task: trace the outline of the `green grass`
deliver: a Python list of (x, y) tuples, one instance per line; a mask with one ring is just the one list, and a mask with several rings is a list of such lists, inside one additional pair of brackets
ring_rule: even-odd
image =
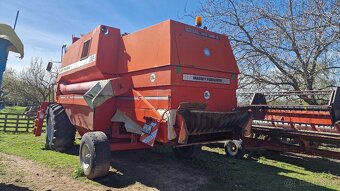
[[(224, 154), (224, 149), (218, 148), (203, 147), (203, 149), (209, 152), (199, 156), (195, 162), (198, 168), (203, 163), (207, 164), (207, 171), (217, 175), (212, 180), (216, 184), (210, 184), (207, 190), (224, 190), (228, 189), (228, 186), (222, 185), (218, 182), (229, 180), (234, 183), (235, 190), (269, 190), (291, 190), (340, 190), (340, 168), (339, 170), (340, 163), (336, 162), (332, 162), (327, 159), (320, 159), (299, 157), (295, 158), (274, 154), (268, 155), (267, 157), (263, 156), (254, 159), (234, 160), (236, 159), (221, 160), (220, 155)], [(217, 154), (209, 157), (211, 151)], [(212, 162), (205, 162), (208, 160)]]
[(75, 170), (74, 170), (72, 175), (73, 175), (74, 178), (81, 178), (85, 177), (84, 171), (82, 169), (80, 165), (78, 165)]
[(45, 142), (45, 134), (39, 137), (35, 137), (31, 134), (22, 134), (4, 133), (0, 133), (0, 152), (19, 156), (28, 159), (36, 161), (41, 164), (43, 164), (50, 167), (68, 169), (73, 171), (79, 163), (79, 159), (78, 156), (68, 154), (64, 154), (48, 150), (45, 150), (44, 146)]
[[(180, 170), (182, 165), (187, 169), (198, 170), (208, 178), (208, 182), (199, 190), (293, 190), (301, 191), (308, 190), (340, 190), (340, 166), (339, 162), (322, 158), (313, 158), (300, 155), (285, 156), (285, 155), (267, 155), (241, 160), (226, 158), (223, 149), (219, 147), (209, 146), (204, 146), (201, 153), (192, 160), (185, 160), (174, 157), (170, 147), (159, 147), (147, 152), (132, 151), (134, 160), (140, 161), (138, 157), (142, 158), (141, 162), (136, 164), (132, 162), (131, 166), (128, 165), (125, 170), (125, 176), (129, 176), (129, 169), (133, 178), (138, 171), (133, 165), (151, 166), (156, 171), (166, 168), (172, 168), (173, 166), (165, 166), (173, 161)], [(95, 183), (85, 179), (79, 167), (79, 160), (78, 156), (69, 154), (64, 154), (44, 149), (45, 137), (44, 133), (41, 137), (34, 137), (30, 134), (18, 134), (0, 133), (0, 152), (20, 156), (27, 159), (33, 160), (43, 165), (56, 169), (62, 169), (69, 173), (69, 175), (86, 182)], [(132, 159), (123, 159), (123, 164), (119, 168), (124, 169), (124, 162)], [(174, 177), (164, 174), (160, 174), (159, 176)], [(111, 175), (114, 177), (112, 181), (116, 181), (116, 175)], [(3, 170), (0, 167), (0, 174)], [(146, 174), (153, 173), (151, 171)]]
[(26, 107), (20, 106), (11, 106), (9, 107), (5, 107), (4, 109), (0, 110), (0, 113), (6, 113), (19, 114), (23, 114), (25, 110)]

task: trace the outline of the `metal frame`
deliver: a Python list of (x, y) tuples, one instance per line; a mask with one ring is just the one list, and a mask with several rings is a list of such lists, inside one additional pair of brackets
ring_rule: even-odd
[[(248, 109), (253, 113), (254, 119), (251, 128), (251, 135), (242, 138), (247, 150), (263, 149), (287, 152), (294, 152), (320, 156), (338, 159), (340, 159), (340, 152), (321, 149), (320, 150), (319, 145), (324, 144), (331, 144), (338, 148), (340, 145), (340, 130), (339, 119), (340, 87), (338, 87), (334, 90), (319, 90), (283, 92), (275, 92), (253, 93)], [(323, 95), (329, 99), (328, 104), (324, 105), (268, 105), (265, 97), (268, 96), (278, 96), (283, 97), (305, 95)], [(295, 141), (289, 143), (277, 140), (287, 139)], [(269, 138), (266, 141), (263, 137)], [(244, 93), (249, 96), (249, 93)]]

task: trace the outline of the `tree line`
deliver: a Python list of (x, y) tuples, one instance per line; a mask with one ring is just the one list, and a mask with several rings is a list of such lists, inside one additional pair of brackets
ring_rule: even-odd
[[(241, 89), (248, 91), (276, 91), (291, 90), (295, 91), (319, 89), (326, 89), (340, 85), (340, 63), (339, 59), (340, 53), (340, 0), (279, 0), (275, 1), (263, 0), (206, 0), (201, 2), (199, 9), (192, 13), (187, 13), (188, 16), (202, 15), (209, 29), (227, 35), (232, 44), (232, 48), (241, 71), (239, 84)], [(300, 97), (309, 104), (316, 104), (316, 100), (312, 97), (302, 96)]]
[(2, 85), (1, 90), (1, 94), (0, 100), (4, 102), (6, 106), (7, 105), (19, 105), (24, 106), (33, 105), (37, 105), (41, 102), (47, 100), (53, 96), (53, 85), (55, 84), (56, 76), (55, 72), (50, 73), (45, 70), (46, 64), (42, 60), (38, 58), (34, 58), (31, 62), (29, 67), (24, 68), (20, 71), (9, 68), (5, 71)]

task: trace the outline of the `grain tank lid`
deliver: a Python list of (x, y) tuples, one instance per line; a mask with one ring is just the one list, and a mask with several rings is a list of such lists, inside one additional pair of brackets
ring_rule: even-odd
[(0, 23), (0, 40), (3, 39), (8, 40), (10, 43), (8, 50), (14, 52), (19, 53), (21, 58), (25, 57), (24, 56), (24, 46), (23, 44), (15, 32), (12, 28), (12, 27), (6, 24)]

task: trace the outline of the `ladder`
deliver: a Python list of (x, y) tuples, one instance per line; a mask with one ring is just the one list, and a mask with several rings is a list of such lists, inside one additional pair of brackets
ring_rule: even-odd
[(38, 111), (36, 117), (34, 124), (33, 134), (36, 136), (40, 136), (42, 131), (42, 128), (45, 116), (46, 111), (50, 103), (45, 101), (41, 103)]

